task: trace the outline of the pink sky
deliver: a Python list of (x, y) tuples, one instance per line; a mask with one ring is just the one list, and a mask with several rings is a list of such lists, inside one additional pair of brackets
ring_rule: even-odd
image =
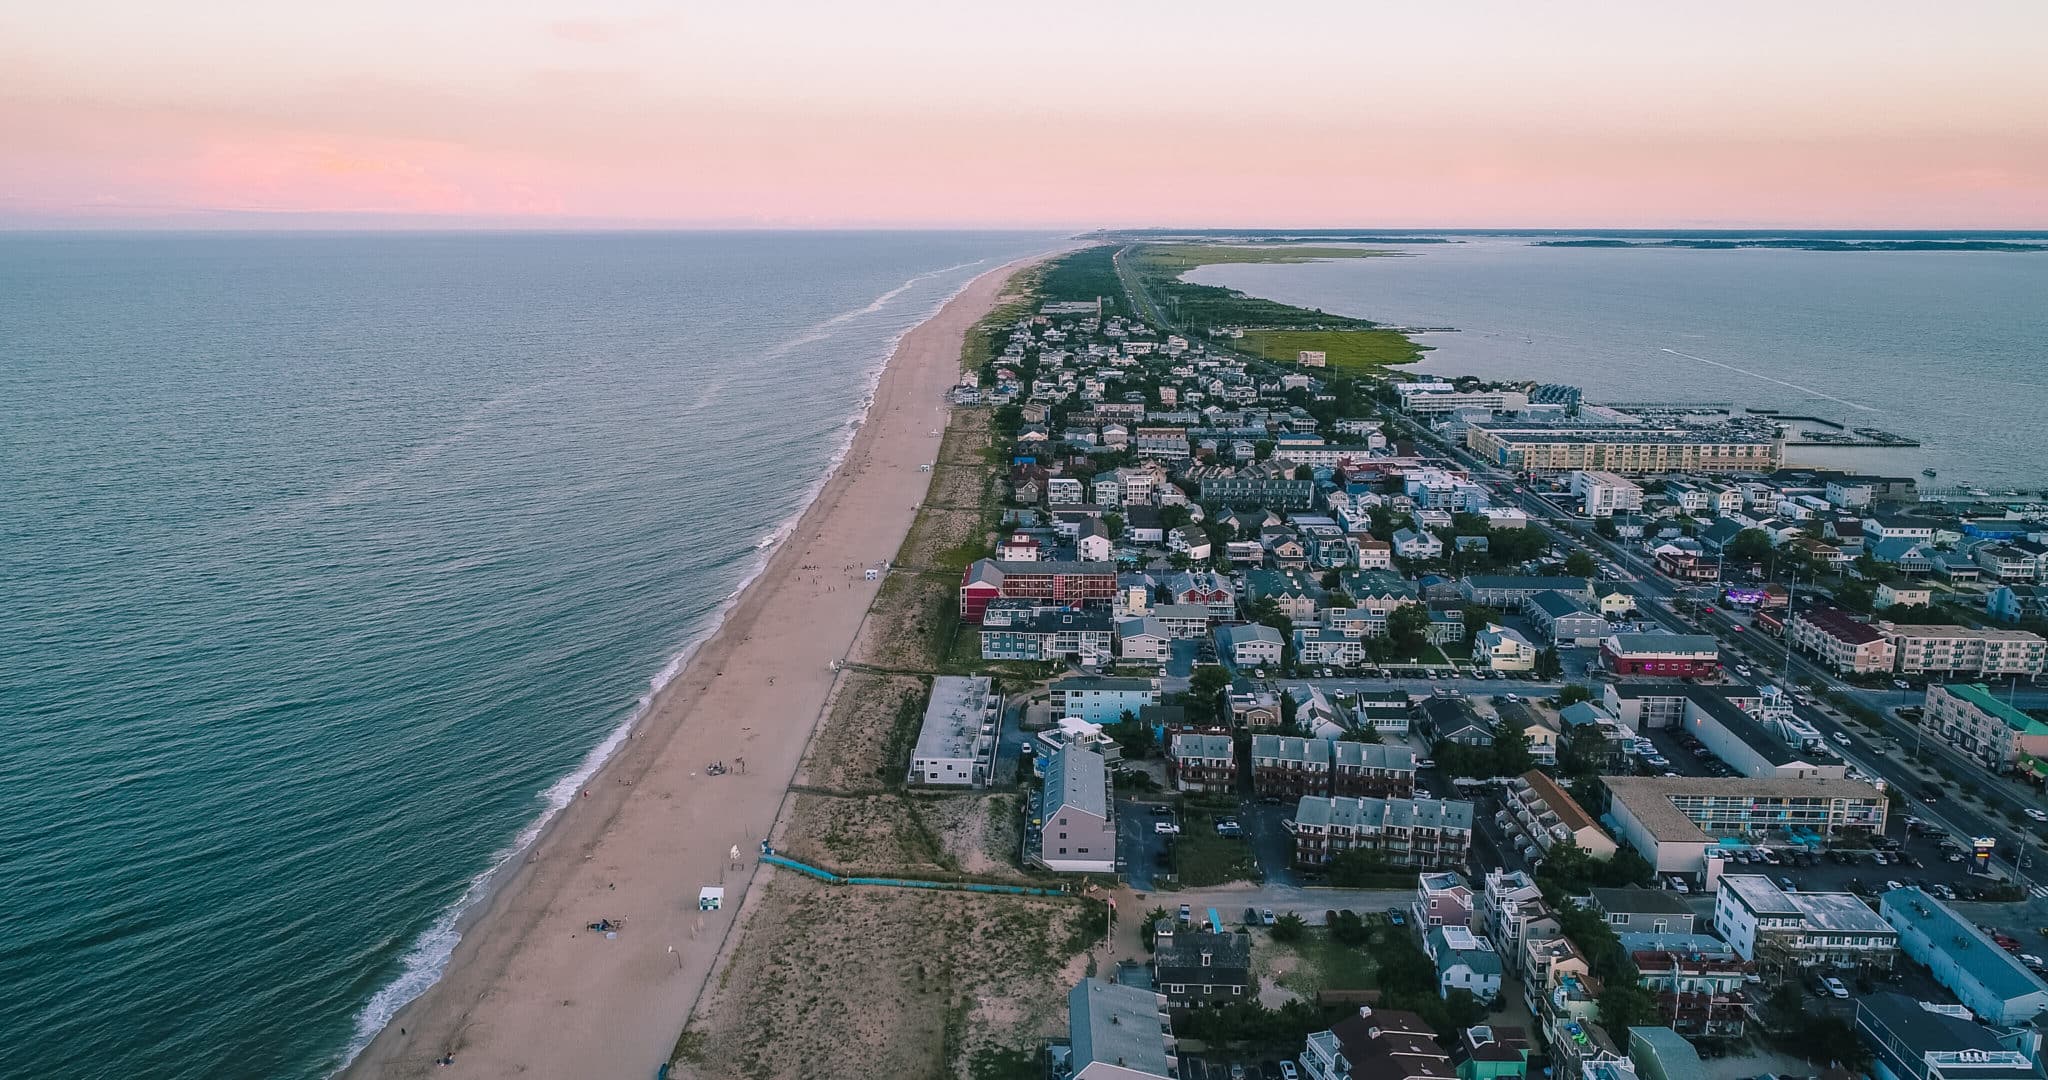
[(0, 9), (0, 225), (377, 223), (806, 226), (1091, 226), (1164, 225), (2048, 227), (2048, 5), (2033, 3), (1328, 3), (1155, 2), (679, 4), (365, 0), (342, 6), (70, 0)]

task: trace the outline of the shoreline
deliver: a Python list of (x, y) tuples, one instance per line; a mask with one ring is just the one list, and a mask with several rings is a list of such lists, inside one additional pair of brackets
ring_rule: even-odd
[[(931, 477), (915, 467), (931, 459), (932, 431), (944, 429), (965, 335), (994, 306), (1014, 274), (1050, 253), (1012, 261), (975, 277), (897, 339), (875, 374), (836, 464), (775, 539), (761, 567), (740, 587), (707, 636), (678, 655), (677, 671), (645, 701), (583, 786), (480, 884), (453, 921), (459, 940), (433, 983), (399, 1009), (336, 1075), (351, 1077), (494, 1075), (531, 1070), (540, 1075), (640, 1075), (662, 1064), (687, 1020), (754, 880), (756, 842), (768, 834), (812, 732), (838, 682), (828, 663), (846, 654), (881, 582), (864, 580), (864, 568), (895, 557)], [(722, 912), (695, 911), (697, 884), (722, 884), (728, 890)], [(754, 721), (734, 728), (689, 720), (698, 711)], [(584, 927), (601, 919), (625, 920), (626, 927), (610, 940)], [(721, 777), (699, 775), (715, 759), (733, 770)], [(451, 1068), (434, 1067), (443, 1054), (456, 1058)], [(740, 849), (737, 864), (720, 847)], [(751, 753), (752, 776), (740, 770)]]
[[(807, 488), (800, 503), (756, 545), (756, 563), (719, 602), (706, 625), (686, 639), (649, 681), (649, 687), (626, 717), (578, 761), (576, 766), (539, 793), (548, 806), (520, 830), (490, 868), (475, 875), (461, 897), (437, 916), (406, 955), (408, 963), (394, 980), (380, 988), (357, 1014), (358, 1025), (340, 1064), (330, 1071), (330, 1076), (343, 1077), (361, 1055), (403, 1011), (434, 988), (453, 961), (454, 944), (433, 969), (433, 977), (394, 1008), (374, 1030), (366, 1031), (364, 1022), (382, 997), (405, 986), (411, 972), (410, 955), (450, 934), (458, 944), (491, 911), (493, 901), (516, 872), (520, 858), (542, 842), (574, 800), (575, 793), (598, 777), (652, 710), (658, 698), (717, 633), (748, 590), (766, 572), (782, 542), (790, 536), (851, 453), (874, 404), (879, 385), (903, 340), (971, 286), (972, 278), (931, 306), (917, 322), (891, 337), (860, 386), (859, 408), (842, 423), (844, 435), (834, 448), (830, 467)], [(919, 274), (883, 297), (893, 296), (918, 281), (960, 266)]]

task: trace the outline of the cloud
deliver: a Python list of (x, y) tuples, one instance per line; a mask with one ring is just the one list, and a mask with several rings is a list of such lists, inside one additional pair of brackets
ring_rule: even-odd
[(645, 16), (628, 19), (579, 18), (555, 20), (546, 25), (547, 34), (559, 40), (588, 45), (609, 45), (630, 40), (649, 32), (665, 28), (671, 20), (664, 16)]

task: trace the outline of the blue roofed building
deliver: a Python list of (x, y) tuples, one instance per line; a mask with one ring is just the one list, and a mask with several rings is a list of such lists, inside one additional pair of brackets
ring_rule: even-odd
[(1872, 1073), (1880, 1080), (2027, 1080), (2038, 1075), (2026, 1054), (2006, 1045), (1998, 1033), (1950, 1010), (1956, 1007), (1931, 1007), (1899, 993), (1881, 992), (1857, 1000), (1854, 1028), (1873, 1051)]
[(1166, 999), (1152, 990), (1089, 978), (1079, 982), (1069, 994), (1069, 1069), (1074, 1080), (1142, 1080), (1146, 1078), (1171, 1078), (1178, 1075), (1178, 1051), (1166, 1010)]
[(1503, 968), (1498, 954), (1487, 940), (1475, 934), (1467, 927), (1455, 925), (1441, 925), (1429, 928), (1424, 941), (1425, 951), (1436, 965), (1440, 996), (1447, 997), (1454, 990), (1466, 990), (1482, 1002), (1490, 1002), (1499, 996)]
[(1909, 957), (1928, 967), (1937, 981), (1954, 993), (1959, 1001), (1987, 1023), (2010, 1026), (2027, 1023), (2048, 1008), (2048, 983), (1999, 946), (1971, 921), (1962, 917), (1940, 901), (1911, 887), (1887, 891), (1881, 898), (1879, 912), (1898, 932), (1899, 946)]

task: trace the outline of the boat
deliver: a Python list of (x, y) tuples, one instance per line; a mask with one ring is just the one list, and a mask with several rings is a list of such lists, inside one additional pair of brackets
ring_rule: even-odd
[(1931, 468), (1922, 470), (1922, 475), (1930, 478), (1935, 477), (1938, 475), (1937, 471)]

